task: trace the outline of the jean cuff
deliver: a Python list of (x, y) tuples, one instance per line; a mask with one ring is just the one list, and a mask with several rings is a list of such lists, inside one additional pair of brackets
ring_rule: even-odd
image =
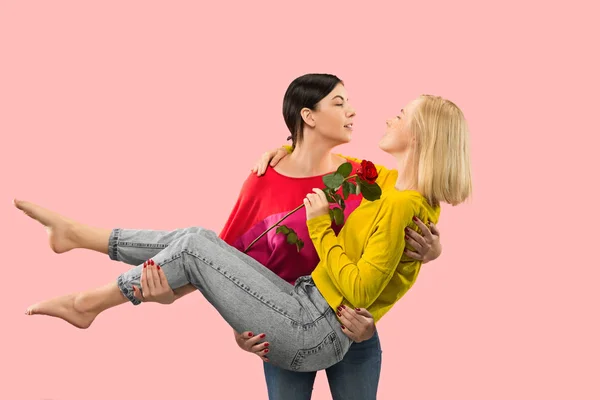
[(141, 301), (134, 296), (134, 292), (132, 287), (131, 289), (128, 288), (124, 278), (123, 274), (118, 277), (117, 282), (118, 286), (120, 290), (123, 294), (133, 305), (137, 305), (141, 304)]
[(113, 229), (109, 237), (108, 248), (108, 255), (111, 260), (119, 261), (118, 259), (118, 255), (117, 251), (118, 247), (118, 240), (121, 232), (121, 228), (115, 228), (117, 229)]

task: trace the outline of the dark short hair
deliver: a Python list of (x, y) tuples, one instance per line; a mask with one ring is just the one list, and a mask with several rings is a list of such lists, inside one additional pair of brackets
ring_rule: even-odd
[(283, 105), (283, 116), (286, 124), (291, 134), (292, 146), (295, 146), (303, 140), (303, 134), (304, 122), (300, 113), (303, 108), (316, 109), (316, 105), (334, 89), (339, 84), (344, 82), (336, 76), (329, 74), (306, 74), (295, 79), (288, 87), (284, 96)]

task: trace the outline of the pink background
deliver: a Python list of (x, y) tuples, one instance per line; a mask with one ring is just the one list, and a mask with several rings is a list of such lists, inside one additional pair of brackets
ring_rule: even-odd
[[(2, 1), (0, 5), (0, 129), (2, 140), (0, 210), (2, 254), (0, 399), (50, 399), (54, 400), (267, 398), (260, 359), (237, 349), (230, 329), (197, 293), (169, 307), (153, 304), (138, 309), (127, 305), (101, 316), (89, 330), (80, 331), (57, 319), (24, 316), (25, 307), (40, 300), (110, 282), (127, 266), (81, 250), (57, 256), (47, 248), (45, 230), (11, 207), (12, 197), (28, 199), (95, 226), (169, 229), (200, 224), (219, 232), (253, 163), (263, 151), (284, 143), (288, 134), (280, 112), (283, 93), (293, 78), (308, 72), (332, 72), (343, 78), (356, 111), (354, 141), (338, 151), (393, 166), (393, 160), (377, 148), (386, 117), (396, 114), (406, 102), (424, 92), (453, 99), (467, 114), (472, 134), (474, 196), (470, 204), (442, 209), (441, 222), (443, 257), (424, 268), (415, 287), (379, 325), (384, 354), (379, 399), (600, 399), (599, 263), (596, 253), (599, 222), (597, 211), (598, 135), (598, 48), (597, 9), (577, 0), (549, 6), (548, 2), (417, 2), (380, 5), (376, 2), (222, 3), (133, 1), (78, 2)], [(324, 373), (318, 375), (313, 399), (330, 399)]]

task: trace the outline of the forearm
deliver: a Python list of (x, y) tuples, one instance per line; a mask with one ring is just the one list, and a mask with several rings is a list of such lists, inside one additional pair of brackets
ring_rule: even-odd
[(326, 261), (325, 265), (329, 276), (336, 287), (349, 302), (355, 306), (361, 308), (368, 308), (377, 298), (387, 283), (389, 276), (361, 261), (357, 263), (350, 259), (346, 254), (342, 246), (337, 241), (335, 236), (332, 232), (330, 235), (325, 235), (324, 240), (321, 244), (321, 255)]
[(357, 262), (351, 259), (346, 253), (344, 246), (331, 228), (329, 216), (323, 216), (308, 221), (309, 229), (314, 246), (331, 280), (344, 297), (354, 305), (358, 307), (367, 308), (377, 297), (383, 288), (386, 280), (385, 274), (372, 266), (365, 260), (361, 259)]

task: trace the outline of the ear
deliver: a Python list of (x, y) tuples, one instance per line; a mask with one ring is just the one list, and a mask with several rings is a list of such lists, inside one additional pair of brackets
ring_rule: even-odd
[(310, 109), (305, 107), (300, 111), (304, 123), (312, 128), (314, 128), (316, 125), (314, 118), (313, 113)]
[(415, 133), (411, 130), (410, 133), (412, 142), (415, 143), (416, 143), (417, 139), (416, 141), (417, 138)]

